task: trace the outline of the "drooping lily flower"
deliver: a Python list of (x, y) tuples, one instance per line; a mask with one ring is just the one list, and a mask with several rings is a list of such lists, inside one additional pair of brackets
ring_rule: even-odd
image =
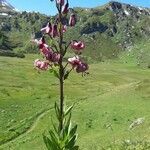
[(71, 48), (78, 50), (86, 48), (85, 47), (85, 46), (84, 42), (80, 41), (72, 41), (71, 44)]
[(83, 49), (85, 48), (85, 46), (84, 42), (80, 41), (72, 41), (70, 45), (73, 50), (74, 48), (74, 52), (77, 54), (81, 54)]
[(76, 18), (75, 14), (71, 14), (69, 21), (69, 26), (72, 26), (70, 27), (75, 26), (76, 22)]
[(57, 4), (61, 5), (62, 7), (64, 4), (64, 0), (56, 0)]
[(79, 57), (80, 56), (76, 56), (72, 58), (67, 59), (69, 60), (68, 61), (72, 66), (73, 69), (76, 69), (76, 72), (79, 73), (83, 73), (87, 71), (89, 67), (88, 64), (84, 63)]
[(48, 45), (46, 44), (44, 36), (39, 40), (35, 39), (30, 41), (38, 45), (40, 50), (41, 49), (44, 47), (48, 47)]
[(72, 66), (73, 69), (79, 65), (80, 63), (80, 58), (78, 56), (74, 56), (74, 57), (68, 59), (68, 61)]
[(40, 50), (41, 52), (45, 58), (47, 60), (54, 63), (58, 63), (60, 59), (60, 54), (53, 51), (52, 48), (48, 47), (49, 48), (46, 47), (44, 47)]
[(42, 28), (41, 31), (42, 32), (43, 32), (50, 35), (50, 34), (52, 30), (52, 25), (49, 21), (46, 26), (47, 27)]
[(47, 60), (54, 63), (58, 63), (60, 58), (60, 54), (57, 53), (52, 50), (52, 48), (48, 47), (49, 48), (43, 47), (41, 50), (41, 52), (46, 59)]
[(41, 49), (40, 50), (43, 55), (46, 55), (47, 53), (52, 52), (52, 49), (48, 47), (44, 47)]
[(47, 70), (49, 67), (49, 63), (45, 61), (42, 61), (38, 59), (37, 58), (34, 62), (34, 67), (37, 69), (43, 70)]
[(52, 49), (48, 47), (42, 47), (44, 48), (40, 49), (41, 52), (44, 57), (48, 60), (49, 56), (51, 56), (53, 53)]
[(67, 2), (64, 7), (62, 11), (63, 14), (67, 14), (69, 10), (69, 3)]
[(60, 54), (59, 53), (55, 53), (55, 51), (52, 55), (52, 57), (51, 61), (54, 63), (58, 63), (60, 59)]
[(85, 62), (81, 62), (77, 65), (76, 70), (77, 73), (82, 73), (88, 70), (89, 67), (88, 64), (84, 63)]
[(56, 24), (53, 24), (52, 27), (51, 36), (54, 38), (58, 36), (59, 34), (58, 33), (58, 29)]

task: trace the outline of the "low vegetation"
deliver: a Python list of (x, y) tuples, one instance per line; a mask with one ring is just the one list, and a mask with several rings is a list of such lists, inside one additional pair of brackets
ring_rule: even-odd
[[(80, 76), (73, 73), (66, 83), (65, 86), (67, 105), (74, 102), (75, 104), (73, 119), (79, 126), (79, 138), (78, 143), (82, 150), (91, 149), (97, 150), (102, 149), (109, 149), (111, 148), (115, 150), (116, 147), (123, 147), (125, 150), (125, 145), (129, 149), (133, 149), (133, 147), (142, 148), (149, 147), (149, 120), (150, 114), (149, 110), (150, 88), (150, 82), (149, 77), (150, 73), (149, 69), (140, 68), (130, 62), (126, 63), (111, 61), (104, 62), (90, 65), (90, 74), (79, 81)], [(27, 55), (25, 59), (4, 57), (0, 57), (0, 98), (1, 96), (0, 105), (0, 116), (2, 121), (0, 123), (0, 134), (2, 135), (0, 141), (1, 145), (0, 149), (16, 149), (27, 150), (31, 148), (36, 150), (45, 148), (42, 139), (41, 134), (47, 131), (47, 127), (51, 128), (51, 117), (53, 117), (54, 112), (53, 105), (54, 101), (58, 99), (58, 84), (54, 77), (48, 72), (43, 72), (39, 73), (33, 70), (32, 61), (38, 56), (34, 55)], [(144, 118), (144, 122), (132, 129), (129, 129), (130, 125), (138, 118)]]

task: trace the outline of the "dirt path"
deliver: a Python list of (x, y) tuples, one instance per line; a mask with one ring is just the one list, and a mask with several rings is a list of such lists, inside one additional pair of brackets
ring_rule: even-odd
[[(36, 127), (40, 121), (45, 115), (49, 113), (52, 108), (53, 110), (53, 107), (48, 110), (42, 113), (36, 118), (34, 122), (28, 130), (24, 133), (13, 139), (12, 140), (5, 143), (0, 146), (0, 148), (2, 148), (8, 144), (17, 140), (23, 137), (33, 131)], [(111, 95), (116, 93), (124, 89), (130, 88), (135, 86), (140, 82), (134, 82), (132, 83), (126, 84), (118, 86), (115, 88), (107, 92), (100, 95), (96, 95), (95, 97), (102, 96)], [(81, 102), (80, 100), (79, 104)], [(83, 100), (82, 101), (83, 103)]]
[[(104, 93), (93, 96), (91, 97), (95, 98), (99, 97), (103, 97), (107, 96), (112, 95), (121, 91), (125, 89), (134, 87), (140, 83), (142, 81), (137, 81), (135, 82), (130, 83), (126, 84), (125, 84), (115, 87), (109, 91), (108, 91)], [(75, 103), (77, 104), (82, 103), (87, 101), (87, 99), (83, 100), (83, 99)]]
[[(139, 84), (141, 82), (139, 81), (137, 82), (133, 82), (131, 83), (118, 86), (115, 88), (111, 90), (110, 91), (103, 94), (101, 95), (104, 96), (111, 94), (109, 95), (114, 94), (124, 89), (130, 88), (135, 86)], [(100, 96), (100, 95), (99, 94), (99, 96)]]
[(39, 122), (40, 122), (40, 118), (41, 120), (45, 115), (49, 113), (52, 108), (53, 110), (53, 107), (51, 107), (51, 108), (47, 110), (42, 113), (36, 118), (34, 122), (30, 127), (29, 129), (24, 132), (24, 133), (19, 135), (10, 141), (5, 142), (4, 144), (0, 145), (0, 149), (1, 150), (2, 147), (3, 149), (5, 145), (6, 147), (6, 145), (15, 141), (25, 136), (34, 130)]

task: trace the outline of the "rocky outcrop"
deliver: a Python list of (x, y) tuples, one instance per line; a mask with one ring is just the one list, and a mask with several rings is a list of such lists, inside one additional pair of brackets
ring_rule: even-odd
[(9, 3), (5, 0), (0, 0), (0, 16), (1, 18), (4, 17), (10, 16), (14, 14), (16, 11), (16, 9)]
[(100, 32), (101, 33), (105, 32), (108, 28), (108, 26), (104, 24), (100, 23), (90, 23), (92, 24), (88, 24), (81, 30), (81, 34), (90, 34), (96, 32)]
[(134, 16), (134, 17), (138, 15), (145, 15), (150, 16), (150, 9), (141, 7), (136, 7), (129, 4), (121, 3), (113, 1), (112, 1), (107, 5), (107, 9), (111, 10), (112, 11), (116, 14), (119, 14), (123, 16), (127, 16), (131, 15), (129, 16)]

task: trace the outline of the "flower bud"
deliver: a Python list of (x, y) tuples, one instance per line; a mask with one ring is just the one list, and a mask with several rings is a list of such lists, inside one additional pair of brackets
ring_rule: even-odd
[(71, 44), (71, 48), (75, 50), (73, 51), (77, 54), (81, 54), (83, 49), (85, 48), (85, 44), (81, 41), (72, 41)]
[(69, 21), (69, 25), (71, 26), (75, 26), (76, 22), (76, 18), (75, 14), (71, 14)]
[(64, 7), (62, 11), (63, 14), (67, 14), (69, 10), (69, 3), (67, 2)]
[(64, 4), (64, 0), (56, 0), (57, 4), (63, 6)]
[(65, 25), (64, 24), (62, 29), (63, 33), (65, 33), (67, 30), (67, 26)]
[(54, 39), (57, 35), (58, 37), (58, 29), (56, 24), (54, 24), (53, 26), (52, 24), (52, 30), (51, 35)]

